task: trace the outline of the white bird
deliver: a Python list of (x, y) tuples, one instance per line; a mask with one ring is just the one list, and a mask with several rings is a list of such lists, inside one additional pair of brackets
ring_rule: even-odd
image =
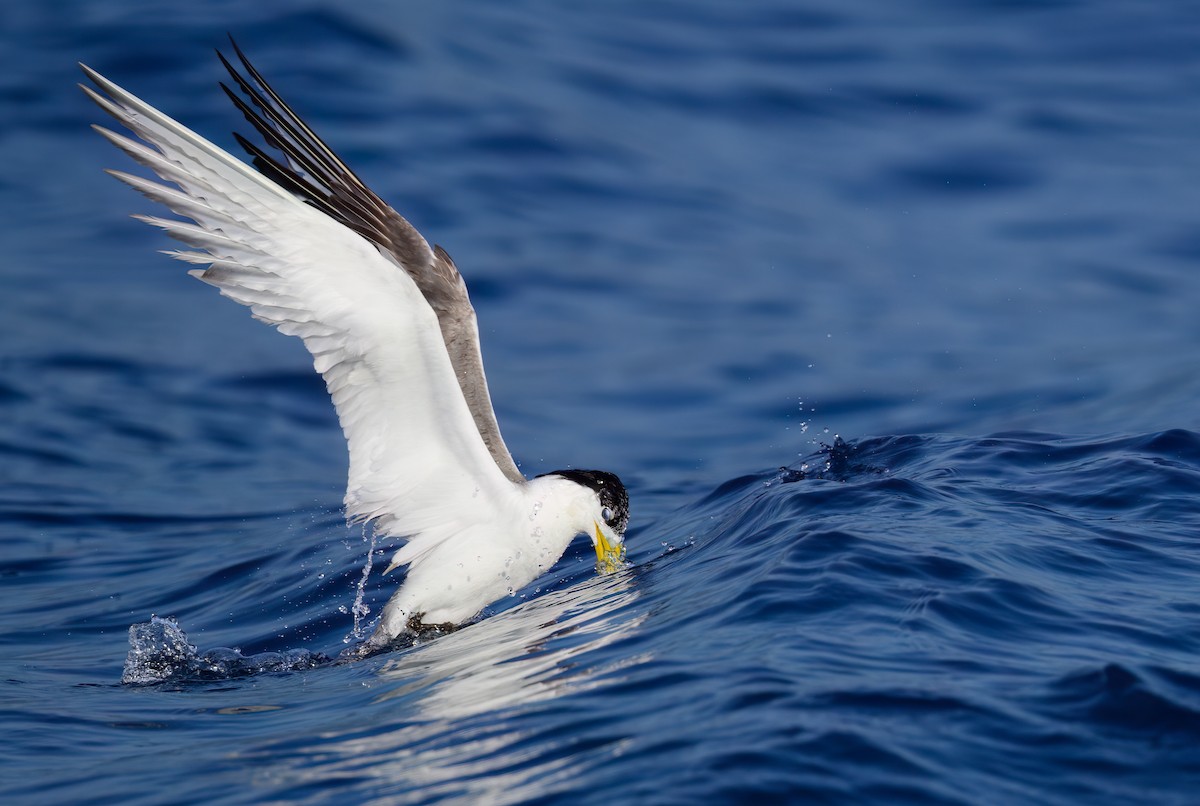
[(586, 533), (593, 542), (600, 571), (612, 571), (624, 565), (624, 534), (629, 517), (627, 492), (617, 476), (603, 471), (563, 470), (525, 480), (499, 433), (483, 370), (475, 313), (461, 275), (445, 250), (430, 246), (412, 225), (379, 198), (334, 154), (271, 88), (234, 44), (245, 78), (222, 55), (221, 59), (247, 100), (222, 87), (281, 160), (238, 136), (258, 171), (82, 64), (81, 69), (103, 94), (81, 84), (86, 94), (144, 142), (93, 126), (101, 135), (173, 187), (120, 171), (108, 172), (191, 222), (137, 215), (192, 248), (167, 253), (188, 263), (208, 266), (188, 272), (251, 310), (254, 317), (302, 339), (329, 391), (348, 445), (350, 462), (344, 512), (350, 522), (371, 522), (377, 535), (404, 540), (387, 571), (407, 564), (406, 578), (387, 603), (365, 650), (372, 651), (427, 625), (458, 625), (476, 616), (486, 605), (532, 582), (558, 561), (575, 536)]

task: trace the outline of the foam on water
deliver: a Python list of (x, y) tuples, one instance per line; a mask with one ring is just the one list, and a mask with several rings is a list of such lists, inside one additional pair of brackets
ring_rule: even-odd
[(246, 656), (236, 649), (222, 647), (198, 652), (175, 619), (153, 616), (149, 622), (132, 625), (129, 629), (130, 648), (126, 658), (121, 678), (122, 684), (147, 685), (168, 682), (178, 682), (224, 680), (257, 674), (307, 670), (330, 660), (323, 655), (306, 649), (261, 652)]

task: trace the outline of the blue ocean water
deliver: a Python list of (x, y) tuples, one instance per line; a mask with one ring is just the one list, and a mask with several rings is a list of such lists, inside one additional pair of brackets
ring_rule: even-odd
[[(566, 802), (1191, 803), (1200, 789), (1200, 229), (1198, 221), (1200, 20), (1192, 3), (844, 0), (840, 2), (482, 3), (63, 3), (0, 8), (0, 142), (8, 159), (0, 181), (0, 737), (0, 800), (5, 803)], [(271, 81), (378, 192), (456, 258), (478, 309), (493, 399), (508, 442), (528, 475), (574, 465), (617, 471), (633, 496), (627, 572), (597, 577), (581, 540), (553, 572), (454, 634), (363, 661), (278, 671), (308, 653), (334, 656), (354, 638), (356, 598), (370, 543), (339, 514), (347, 464), (341, 432), (302, 346), (259, 325), (155, 251), (171, 244), (126, 216), (153, 208), (100, 170), (129, 165), (87, 128), (104, 118), (74, 87), (82, 60), (228, 148), (245, 125), (217, 87), (226, 32), (232, 32)], [(198, 652), (234, 665), (145, 685), (123, 684), (130, 628), (172, 617)], [(375, 566), (364, 591), (369, 620), (396, 584)]]

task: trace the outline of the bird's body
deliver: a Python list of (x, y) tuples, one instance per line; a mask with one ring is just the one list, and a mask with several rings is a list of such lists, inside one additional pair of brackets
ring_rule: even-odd
[[(492, 602), (529, 584), (556, 563), (576, 535), (592, 529), (593, 497), (587, 488), (556, 475), (547, 475), (513, 487), (514, 493), (502, 515), (492, 522), (482, 522), (457, 532), (454, 540), (414, 540), (399, 551), (395, 564), (412, 563), (402, 589), (387, 603), (379, 628), (386, 634), (399, 634), (413, 615), (419, 613), (426, 624), (458, 624), (474, 616), (479, 609), (475, 602)], [(458, 569), (453, 575), (444, 574), (444, 568)]]
[(103, 136), (178, 189), (126, 173), (110, 173), (192, 222), (141, 216), (192, 248), (170, 255), (206, 267), (190, 272), (286, 334), (301, 337), (326, 383), (348, 443), (350, 465), (345, 503), (348, 520), (371, 522), (377, 534), (405, 539), (391, 566), (408, 565), (406, 579), (388, 603), (369, 645), (382, 646), (417, 624), (461, 623), (506, 593), (529, 584), (558, 560), (576, 534), (587, 534), (594, 543), (599, 563), (611, 569), (621, 564), (629, 503), (618, 477), (601, 471), (560, 471), (526, 481), (500, 436), (484, 377), (475, 316), (462, 278), (446, 251), (430, 245), (405, 219), (374, 195), (271, 89), (238, 51), (250, 81), (224, 62), (250, 103), (225, 90), (282, 160), (239, 137), (253, 158), (257, 171), (86, 67), (85, 72), (105, 95), (83, 88), (100, 105), (151, 147), (96, 126)]

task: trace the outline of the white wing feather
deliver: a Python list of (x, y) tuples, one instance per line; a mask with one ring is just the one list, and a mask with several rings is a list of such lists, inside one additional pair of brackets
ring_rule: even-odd
[(326, 383), (348, 443), (351, 464), (345, 502), (348, 519), (373, 521), (380, 534), (414, 538), (398, 560), (405, 563), (450, 536), (441, 524), (480, 524), (515, 505), (516, 486), (502, 475), (479, 434), (457, 382), (434, 313), (411, 278), (361, 236), (302, 201), (223, 150), (84, 66), (84, 71), (109, 98), (83, 88), (103, 108), (153, 148), (96, 126), (103, 136), (179, 190), (115, 170), (113, 175), (195, 223), (140, 216), (197, 250), (169, 253), (182, 260), (210, 266), (190, 273), (249, 308), (255, 317), (303, 340)]

